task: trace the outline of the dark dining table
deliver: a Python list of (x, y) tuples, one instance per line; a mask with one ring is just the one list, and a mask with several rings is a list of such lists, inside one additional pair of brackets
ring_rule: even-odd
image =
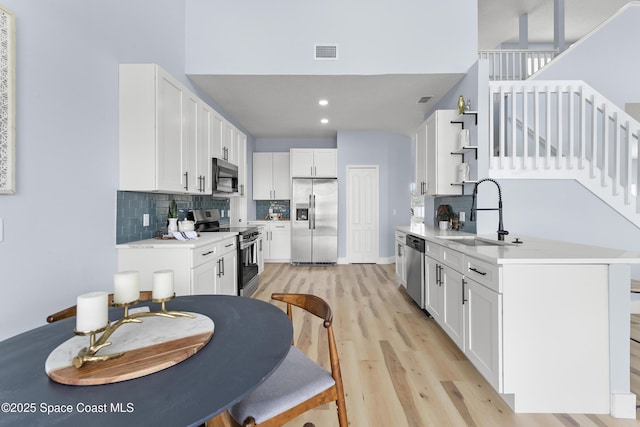
[[(167, 309), (200, 313), (211, 318), (215, 326), (213, 335), (208, 344), (193, 356), (167, 369), (139, 378), (106, 385), (76, 386), (59, 384), (50, 379), (45, 372), (45, 362), (49, 354), (60, 344), (73, 336), (76, 318), (69, 318), (34, 329), (0, 342), (0, 426), (176, 426), (198, 426), (227, 409), (252, 391), (278, 367), (290, 349), (293, 331), (290, 320), (280, 308), (266, 302), (245, 297), (214, 295), (180, 296), (167, 303)], [(111, 321), (122, 315), (122, 309), (110, 309)], [(151, 302), (138, 304), (153, 306)]]

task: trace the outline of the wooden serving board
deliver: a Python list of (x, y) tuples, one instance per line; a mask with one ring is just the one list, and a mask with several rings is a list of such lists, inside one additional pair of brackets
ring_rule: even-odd
[(142, 318), (142, 323), (132, 323), (121, 326), (108, 340), (113, 344), (100, 350), (97, 355), (125, 352), (125, 354), (117, 358), (101, 362), (87, 362), (80, 368), (75, 368), (72, 364), (72, 360), (82, 348), (88, 346), (89, 338), (85, 336), (74, 336), (57, 347), (49, 356), (45, 365), (45, 371), (51, 379), (62, 384), (75, 385), (96, 385), (113, 383), (138, 378), (170, 367), (194, 355), (208, 343), (213, 335), (214, 327), (213, 321), (206, 316), (196, 313), (191, 313), (195, 318), (179, 318), (149, 317)]

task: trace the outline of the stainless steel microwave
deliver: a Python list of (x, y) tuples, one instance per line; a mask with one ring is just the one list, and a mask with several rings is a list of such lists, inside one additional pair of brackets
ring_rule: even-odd
[(212, 158), (212, 194), (222, 194), (238, 193), (238, 167), (222, 159), (216, 158)]

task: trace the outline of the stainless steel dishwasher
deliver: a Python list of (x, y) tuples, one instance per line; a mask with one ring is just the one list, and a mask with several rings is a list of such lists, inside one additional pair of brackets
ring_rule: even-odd
[(407, 291), (414, 301), (423, 309), (425, 308), (424, 301), (424, 284), (425, 240), (411, 235), (406, 235), (406, 244), (407, 248), (406, 253), (407, 281)]

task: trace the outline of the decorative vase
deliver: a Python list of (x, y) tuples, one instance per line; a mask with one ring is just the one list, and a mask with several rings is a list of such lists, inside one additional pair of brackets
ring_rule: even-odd
[(168, 234), (178, 231), (178, 225), (177, 223), (178, 219), (176, 218), (168, 218), (168, 226), (167, 228)]
[(465, 111), (466, 106), (464, 97), (461, 94), (458, 99), (457, 107), (458, 111), (459, 114), (463, 114)]

